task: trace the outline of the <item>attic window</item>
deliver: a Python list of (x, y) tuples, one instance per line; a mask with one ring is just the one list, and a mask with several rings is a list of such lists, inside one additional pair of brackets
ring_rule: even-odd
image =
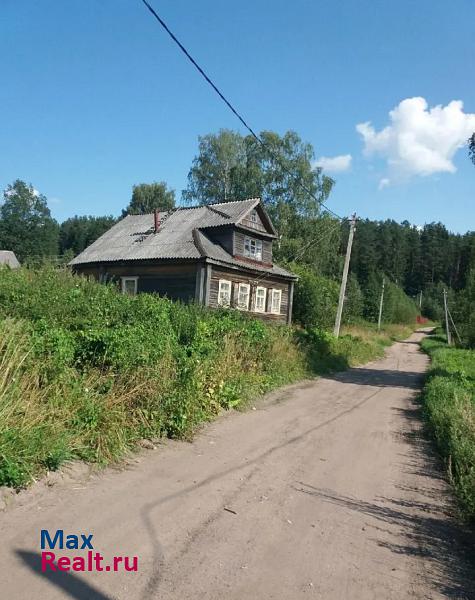
[(246, 237), (244, 244), (244, 256), (257, 260), (262, 261), (262, 241), (252, 238)]
[(250, 214), (250, 221), (254, 223), (258, 223), (258, 215), (256, 210), (254, 209), (253, 209)]

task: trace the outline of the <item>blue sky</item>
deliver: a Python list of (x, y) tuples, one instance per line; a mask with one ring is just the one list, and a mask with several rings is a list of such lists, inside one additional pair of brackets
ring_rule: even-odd
[[(314, 146), (317, 157), (350, 157), (336, 162), (348, 169), (330, 173), (337, 182), (328, 204), (342, 216), (355, 211), (363, 217), (405, 219), (417, 224), (441, 219), (454, 232), (475, 229), (475, 167), (468, 161), (466, 149), (456, 149), (475, 118), (475, 86), (473, 81), (475, 4), (472, 0), (326, 1), (255, 0), (236, 3), (212, 1), (150, 0), (157, 10), (256, 130), (296, 131)], [(118, 214), (129, 201), (132, 184), (163, 179), (180, 193), (196, 150), (198, 135), (226, 128), (242, 131), (238, 122), (193, 69), (138, 0), (3, 0), (0, 27), (0, 188), (20, 177), (46, 195), (54, 216), (60, 221), (74, 214)], [(355, 126), (369, 121), (364, 138)], [(462, 100), (463, 108), (450, 102)], [(396, 108), (392, 121), (388, 113)]]

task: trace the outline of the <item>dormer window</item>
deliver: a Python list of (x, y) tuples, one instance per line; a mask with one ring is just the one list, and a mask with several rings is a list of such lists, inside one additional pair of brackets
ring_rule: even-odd
[(244, 245), (244, 256), (257, 260), (262, 261), (262, 241), (254, 238), (246, 237)]

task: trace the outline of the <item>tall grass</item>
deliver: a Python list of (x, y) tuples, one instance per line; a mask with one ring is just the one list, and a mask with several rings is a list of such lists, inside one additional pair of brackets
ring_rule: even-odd
[(475, 521), (475, 351), (456, 348), (447, 346), (444, 337), (434, 337), (425, 339), (422, 346), (424, 350), (430, 354), (432, 360), (430, 372), (424, 390), (424, 403), (426, 416), (437, 443), (438, 448), (445, 461), (449, 477), (452, 482), (463, 512), (469, 519)]
[(113, 287), (98, 284), (62, 270), (44, 269), (0, 270), (0, 485), (23, 486), (46, 470), (55, 469), (72, 457), (104, 465), (118, 460), (142, 438), (176, 437), (189, 439), (200, 424), (215, 417), (221, 410), (242, 406), (264, 392), (307, 376), (344, 368), (381, 356), (390, 336), (363, 335), (364, 327), (336, 339), (317, 330), (305, 332), (282, 326), (268, 326), (237, 311), (208, 311), (196, 306), (184, 306), (152, 295), (124, 296)]

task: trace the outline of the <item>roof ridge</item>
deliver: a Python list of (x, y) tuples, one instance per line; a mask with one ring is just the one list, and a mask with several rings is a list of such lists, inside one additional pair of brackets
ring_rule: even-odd
[[(230, 204), (242, 203), (246, 202), (257, 201), (261, 201), (262, 198), (256, 197), (239, 200), (235, 200), (224, 202), (222, 201), (205, 204), (205, 203), (192, 206), (177, 206), (172, 209), (164, 210), (160, 210), (160, 212), (165, 213), (173, 213), (179, 211), (183, 211), (195, 209), (200, 208), (209, 208), (213, 209), (213, 207), (218, 206), (224, 206)], [(155, 212), (146, 212), (148, 213), (130, 214), (123, 218), (132, 217), (137, 217), (142, 216), (153, 215)], [(223, 213), (222, 217), (223, 216), (230, 218), (230, 216)], [(215, 208), (214, 210), (218, 212)]]
[[(146, 212), (148, 213), (129, 214), (125, 216), (123, 220), (128, 217), (134, 217), (153, 216), (154, 214), (154, 212)], [(162, 214), (167, 213), (171, 213), (178, 209), (174, 209), (172, 210), (160, 210), (158, 211)]]
[(232, 217), (228, 214), (227, 214), (224, 212), (217, 209), (212, 205), (206, 205), (206, 208), (216, 213), (221, 216), (225, 217), (225, 218), (229, 219)]
[(261, 201), (261, 197), (252, 197), (254, 198), (249, 198), (224, 202), (218, 202), (209, 204), (206, 206), (220, 205), (224, 205), (238, 203), (249, 202), (258, 200)]

